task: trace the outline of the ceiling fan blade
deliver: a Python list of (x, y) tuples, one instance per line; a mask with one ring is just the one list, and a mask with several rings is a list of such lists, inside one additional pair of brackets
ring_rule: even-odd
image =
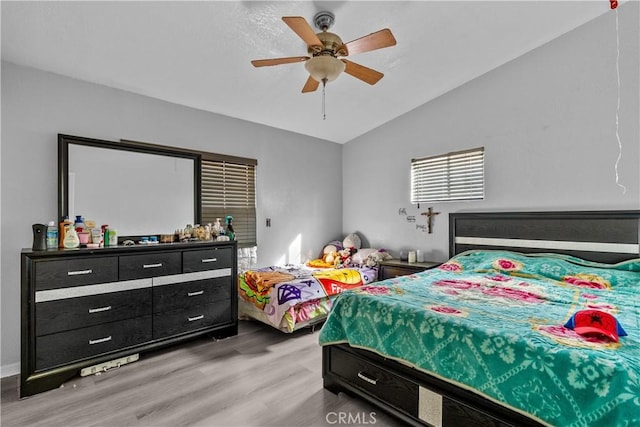
[(323, 45), (312, 28), (308, 23), (303, 17), (282, 17), (282, 19), (309, 47), (314, 46), (318, 47), (318, 50), (322, 49)]
[(302, 93), (306, 93), (315, 91), (317, 90), (319, 86), (319, 82), (313, 78), (314, 77), (309, 76), (302, 90)]
[(349, 42), (345, 44), (349, 55), (365, 52), (387, 47), (393, 46), (396, 44), (396, 40), (389, 29), (384, 29), (379, 31), (378, 31)]
[(295, 57), (275, 58), (271, 59), (253, 60), (251, 62), (254, 67), (272, 66), (277, 65), (297, 62), (301, 62), (305, 61), (310, 58), (306, 56), (297, 56)]
[(346, 65), (344, 72), (369, 84), (372, 85), (376, 84), (384, 75), (384, 74), (372, 69), (344, 59), (341, 59)]

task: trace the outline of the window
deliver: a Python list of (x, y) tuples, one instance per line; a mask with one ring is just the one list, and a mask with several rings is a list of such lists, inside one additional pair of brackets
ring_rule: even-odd
[(201, 168), (201, 194), (202, 224), (214, 223), (218, 217), (224, 225), (226, 216), (230, 214), (233, 218), (233, 226), (239, 246), (245, 247), (256, 245), (256, 208), (255, 185), (257, 160), (206, 153), (202, 153)]
[(473, 200), (484, 198), (484, 147), (475, 149), (416, 159), (411, 159), (411, 203), (443, 201)]

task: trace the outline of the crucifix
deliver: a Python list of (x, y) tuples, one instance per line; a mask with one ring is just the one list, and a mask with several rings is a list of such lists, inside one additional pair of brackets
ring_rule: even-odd
[(433, 217), (441, 213), (439, 212), (434, 212), (432, 207), (429, 207), (427, 212), (424, 212), (420, 214), (422, 215), (426, 215), (427, 217), (427, 221), (428, 233), (432, 234), (432, 223)]

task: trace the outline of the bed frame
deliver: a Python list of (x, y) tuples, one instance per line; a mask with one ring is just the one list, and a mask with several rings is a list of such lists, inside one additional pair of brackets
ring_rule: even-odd
[[(345, 392), (358, 396), (388, 412), (410, 425), (539, 426), (539, 422), (525, 415), (441, 379), (365, 350), (353, 348), (346, 344), (323, 346), (323, 386), (334, 393)], [(450, 256), (472, 249), (501, 249), (527, 253), (562, 253), (597, 262), (613, 263), (640, 257), (640, 211), (572, 211), (566, 212), (521, 212), (449, 213), (450, 245)]]

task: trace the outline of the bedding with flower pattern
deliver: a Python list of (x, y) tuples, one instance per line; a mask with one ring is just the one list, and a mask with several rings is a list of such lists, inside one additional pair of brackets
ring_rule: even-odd
[[(374, 283), (344, 292), (337, 298), (319, 337), (321, 345), (344, 343), (369, 350), (447, 380), (549, 425), (564, 426), (623, 426), (640, 425), (640, 259), (609, 265), (585, 261), (574, 257), (550, 254), (522, 254), (506, 251), (469, 251), (456, 256), (436, 269)], [(600, 337), (580, 335), (564, 326), (573, 314), (580, 309), (597, 309), (613, 314), (628, 334), (615, 342)]]

